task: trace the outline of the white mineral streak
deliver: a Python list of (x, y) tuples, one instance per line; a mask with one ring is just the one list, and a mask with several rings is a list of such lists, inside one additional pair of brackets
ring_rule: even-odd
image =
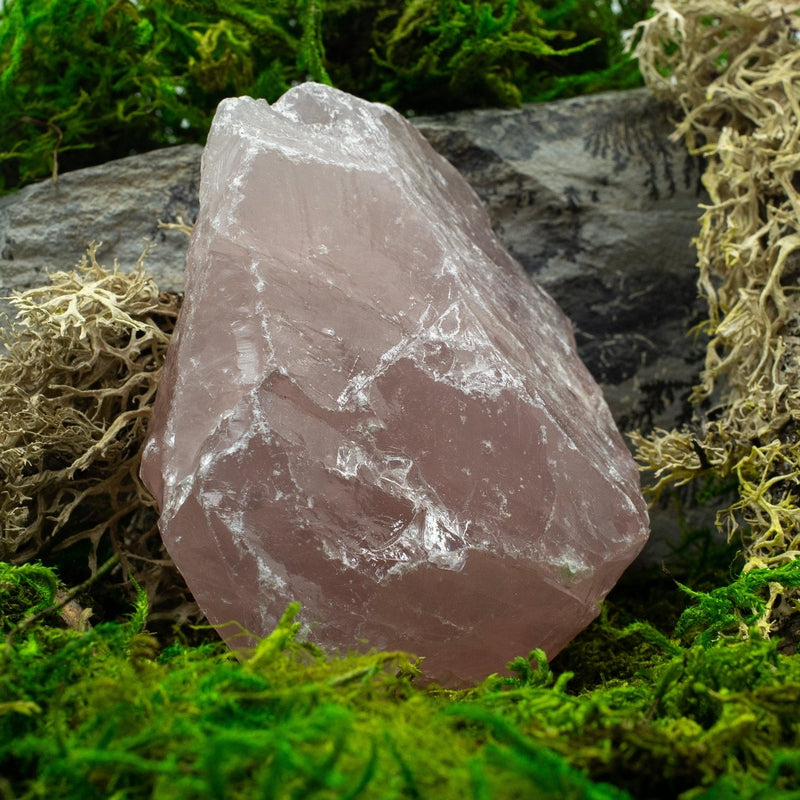
[(203, 158), (200, 210), (187, 261), (186, 299), (168, 357), (143, 459), (142, 476), (159, 501), (164, 541), (211, 622), (219, 627), (235, 620), (256, 635), (267, 634), (290, 601), (299, 599), (313, 639), (344, 650), (368, 644), (423, 654), (426, 674), (449, 683), (479, 679), (537, 646), (553, 656), (596, 615), (597, 605), (646, 541), (648, 522), (635, 467), (595, 384), (577, 357), (569, 321), (496, 242), (484, 209), (462, 178), (395, 111), (317, 84), (303, 84), (273, 105), (243, 97), (220, 103)]

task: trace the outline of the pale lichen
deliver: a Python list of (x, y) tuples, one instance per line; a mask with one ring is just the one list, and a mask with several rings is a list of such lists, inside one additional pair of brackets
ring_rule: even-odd
[(158, 595), (168, 561), (156, 531), (155, 502), (138, 479), (140, 453), (180, 297), (160, 292), (143, 268), (144, 252), (132, 273), (104, 269), (97, 260), (97, 248), (93, 244), (73, 271), (51, 273), (48, 285), (13, 294), (11, 301), (18, 313), (0, 332), (7, 351), (0, 359), (0, 559), (20, 564), (41, 558), (51, 561), (71, 551), (71, 561), (81, 558), (91, 574), (98, 570), (98, 558), (118, 557), (125, 570), (146, 585), (152, 597)]
[[(697, 410), (694, 426), (633, 437), (641, 466), (656, 473), (655, 494), (707, 474), (736, 477), (739, 500), (718, 513), (718, 525), (741, 538), (747, 569), (785, 565), (800, 556), (800, 510), (797, 487), (800, 470), (800, 285), (800, 42), (799, 2), (778, 3), (767, 0), (656, 0), (652, 18), (638, 25), (636, 52), (646, 82), (660, 98), (677, 101), (685, 112), (675, 134), (684, 137), (691, 152), (705, 157), (707, 165), (703, 180), (711, 200), (703, 209), (697, 245), (700, 293), (708, 300), (709, 318), (700, 328), (709, 335), (705, 367), (692, 396)], [(784, 588), (775, 585), (759, 628), (766, 634), (772, 626), (772, 607)]]

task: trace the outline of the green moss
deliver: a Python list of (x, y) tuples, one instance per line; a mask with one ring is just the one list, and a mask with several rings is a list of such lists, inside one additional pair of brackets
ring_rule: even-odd
[(765, 618), (773, 606), (778, 593), (800, 587), (800, 561), (793, 561), (773, 569), (753, 569), (742, 574), (731, 584), (718, 587), (708, 592), (695, 591), (681, 584), (681, 589), (698, 602), (680, 616), (676, 630), (679, 635), (684, 635), (689, 631), (701, 629), (696, 639), (705, 646), (723, 635), (740, 635), (756, 627), (766, 634), (770, 631)]
[(0, 561), (0, 632), (5, 633), (20, 622), (26, 614), (34, 614), (51, 605), (56, 601), (57, 583), (54, 572), (38, 564), (26, 564), (15, 567)]
[[(504, 796), (525, 796), (535, 779), (530, 763), (514, 768), (484, 760), (472, 733), (442, 711), (448, 704), (445, 696), (430, 694), (414, 689), (415, 661), (400, 652), (328, 659), (316, 648), (296, 641), (295, 606), (289, 610), (273, 634), (261, 642), (248, 662), (241, 664), (219, 647), (184, 648), (176, 645), (158, 654), (138, 624), (106, 624), (84, 634), (36, 627), (6, 645), (0, 653), (0, 766), (9, 792), (28, 797), (218, 797), (398, 797), (469, 796), (476, 781)], [(587, 797), (614, 796), (581, 789), (590, 783), (558, 757), (540, 748), (543, 766), (558, 764), (562, 775), (554, 785)], [(439, 744), (420, 748), (420, 737)]]
[[(366, 98), (394, 104), (402, 111), (433, 112), (477, 106), (502, 106), (564, 94), (634, 85), (639, 79), (634, 65), (621, 50), (621, 30), (650, 5), (644, 0), (627, 0), (620, 15), (611, 14), (598, 0), (562, 0), (538, 5), (529, 0), (276, 0), (267, 4), (254, 0), (7, 0), (0, 12), (0, 102), (5, 114), (0, 136), (0, 192), (57, 173), (172, 144), (203, 141), (218, 101), (227, 96), (246, 94), (273, 102), (293, 84), (310, 79), (332, 84)], [(588, 46), (586, 60), (577, 57)]]
[[(398, 652), (332, 657), (298, 638), (297, 606), (290, 607), (273, 633), (259, 642), (250, 659), (242, 663), (219, 644), (161, 647), (145, 630), (146, 601), (142, 592), (130, 619), (80, 632), (37, 623), (17, 628), (0, 649), (0, 796), (27, 798), (460, 798), (585, 798), (589, 800), (791, 797), (800, 775), (800, 741), (794, 713), (800, 698), (800, 660), (779, 654), (776, 643), (757, 638), (684, 646), (644, 623), (615, 633), (624, 639), (635, 669), (626, 680), (607, 678), (572, 692), (572, 673), (552, 671), (540, 650), (510, 663), (511, 677), (491, 676), (474, 689), (456, 692), (420, 686), (416, 658)], [(3, 566), (4, 586), (20, 587), (11, 602), (22, 607), (30, 568)], [(35, 581), (53, 587), (56, 576), (37, 572)], [(28, 602), (30, 612), (44, 601), (35, 591)]]
[(546, 29), (538, 15), (538, 7), (528, 0), (487, 3), (469, 3), (458, 0), (411, 0), (394, 12), (387, 10), (380, 18), (380, 25), (375, 34), (374, 57), (379, 68), (376, 77), (379, 82), (372, 90), (377, 97), (402, 109), (412, 108), (417, 111), (439, 111), (476, 106), (516, 106), (536, 92), (535, 79), (544, 72), (544, 60), (579, 50), (585, 46), (556, 48), (551, 41), (572, 38), (569, 32)]
[(642, 85), (642, 79), (635, 60), (625, 51), (624, 33), (648, 15), (652, 0), (620, 0), (616, 11), (608, 0), (542, 0), (539, 16), (548, 29), (570, 30), (578, 42), (592, 42), (588, 47), (547, 62), (548, 70), (537, 77), (538, 85), (531, 95), (540, 101), (600, 91), (629, 89)]

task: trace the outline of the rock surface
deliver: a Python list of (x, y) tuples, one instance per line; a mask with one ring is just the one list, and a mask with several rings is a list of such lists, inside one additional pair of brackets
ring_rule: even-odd
[(679, 398), (695, 382), (704, 358), (704, 344), (687, 338), (686, 332), (703, 318), (705, 306), (697, 297), (694, 239), (698, 232), (699, 204), (707, 199), (700, 183), (702, 163), (687, 153), (683, 143), (670, 140), (678, 110), (659, 103), (645, 90), (587, 96), (506, 111), (484, 110), (461, 112), (416, 122), (422, 134), (466, 177), (487, 207), (500, 241), (534, 279), (549, 292), (573, 322), (580, 356), (602, 387), (617, 423), (625, 430), (652, 423), (670, 428), (685, 410)]
[(425, 675), (448, 684), (477, 680), (537, 646), (553, 656), (597, 614), (597, 604), (646, 542), (648, 521), (635, 467), (595, 382), (578, 358), (568, 320), (497, 243), (484, 208), (460, 175), (397, 113), (317, 84), (303, 84), (272, 106), (245, 98), (222, 101), (204, 153), (199, 216), (188, 254), (185, 302), (165, 366), (141, 470), (161, 509), (161, 529), (168, 549), (212, 624), (240, 623), (253, 634), (268, 634), (289, 602), (300, 599), (313, 640), (331, 648), (405, 649), (425, 656)]
[[(703, 349), (684, 336), (702, 311), (695, 288), (696, 274), (691, 240), (698, 232), (698, 204), (706, 198), (699, 188), (699, 163), (687, 155), (681, 142), (670, 142), (672, 108), (658, 104), (646, 90), (588, 96), (510, 110), (471, 111), (415, 120), (415, 125), (470, 183), (486, 205), (502, 244), (567, 312), (574, 325), (580, 354), (604, 392), (617, 422), (624, 430), (649, 421), (670, 428), (682, 410), (680, 395), (694, 383), (702, 362)], [(146, 262), (164, 290), (182, 290), (187, 237), (157, 228), (157, 220), (196, 219), (201, 147), (185, 146), (147, 153), (60, 176), (56, 186), (47, 180), (0, 199), (0, 295), (44, 282), (46, 269), (67, 269), (79, 260), (88, 240), (104, 241), (100, 256), (109, 264), (116, 258), (124, 269), (134, 265), (147, 239), (157, 243)]]
[(60, 175), (56, 183), (46, 180), (23, 188), (17, 193), (0, 198), (0, 294), (5, 295), (12, 289), (19, 290), (47, 283), (47, 271), (68, 269), (78, 262), (91, 241), (103, 242), (98, 258), (110, 267), (116, 258), (122, 269), (132, 269), (147, 243), (155, 244), (147, 259), (147, 269), (159, 278), (159, 287), (168, 291), (182, 290), (187, 241), (186, 235), (158, 228), (159, 221), (175, 222), (179, 216), (191, 223), (197, 216), (201, 156), (203, 149), (199, 144), (159, 150)]

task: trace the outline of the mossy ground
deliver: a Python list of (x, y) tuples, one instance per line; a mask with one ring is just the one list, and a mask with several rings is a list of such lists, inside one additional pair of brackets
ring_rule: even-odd
[[(659, 567), (631, 572), (610, 595), (602, 616), (550, 665), (540, 650), (514, 660), (506, 677), (494, 674), (473, 689), (453, 691), (420, 684), (416, 657), (401, 653), (331, 656), (299, 638), (294, 606), (244, 663), (239, 661), (206, 630), (192, 633), (200, 642), (189, 646), (179, 630), (169, 644), (147, 632), (147, 602), (142, 591), (128, 618), (91, 627), (45, 611), (57, 601), (55, 573), (39, 565), (0, 565), (0, 620), (5, 641), (0, 650), (0, 797), (11, 798), (492, 798), (691, 799), (800, 797), (800, 659), (781, 651), (779, 639), (736, 635), (765, 602), (739, 579), (720, 591), (689, 595)], [(730, 552), (721, 551), (680, 576), (716, 584), (729, 567)], [(800, 565), (788, 565), (778, 577), (784, 583), (800, 583)]]

